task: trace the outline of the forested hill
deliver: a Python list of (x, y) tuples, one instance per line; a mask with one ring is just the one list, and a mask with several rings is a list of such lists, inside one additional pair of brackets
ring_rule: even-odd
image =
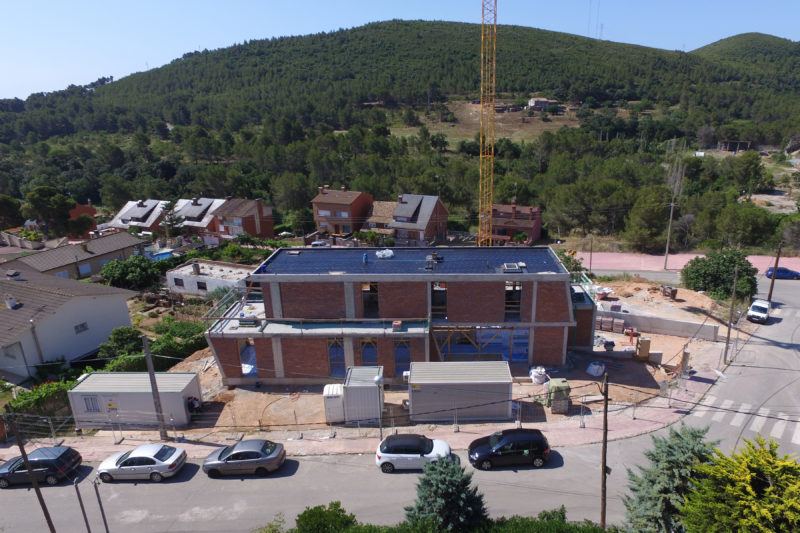
[[(91, 85), (31, 96), (25, 100), (0, 100), (0, 141), (30, 143), (80, 131), (133, 132), (160, 122), (238, 131), (241, 127), (283, 117), (307, 126), (323, 123), (340, 130), (363, 121), (361, 105), (366, 102), (380, 102), (387, 107), (436, 103), (458, 95), (472, 98), (479, 90), (480, 27), (474, 24), (393, 20), (330, 33), (253, 41), (219, 50), (188, 53), (168, 65), (114, 81), (102, 78)], [(745, 119), (754, 123), (771, 121), (777, 137), (788, 135), (800, 113), (798, 44), (761, 34), (746, 34), (715, 43), (691, 53), (665, 51), (516, 26), (498, 27), (497, 90), (513, 97), (536, 93), (576, 105), (587, 102), (592, 108), (627, 101), (642, 101), (650, 105), (681, 105), (686, 128), (695, 130), (706, 123), (724, 124)]]

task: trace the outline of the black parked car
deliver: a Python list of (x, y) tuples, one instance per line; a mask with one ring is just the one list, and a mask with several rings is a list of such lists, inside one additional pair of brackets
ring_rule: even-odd
[(537, 429), (510, 429), (497, 432), (489, 436), (480, 438), (472, 442), (467, 450), (470, 463), (477, 468), (488, 470), (496, 466), (519, 465), (531, 464), (535, 467), (541, 467), (548, 459), (550, 448), (546, 437)]
[[(71, 447), (63, 446), (56, 447), (44, 447), (34, 450), (28, 454), (29, 462), (38, 482), (45, 482), (49, 485), (55, 485), (74, 471), (81, 465), (82, 459), (81, 455)], [(30, 478), (24, 462), (21, 456), (9, 460), (0, 466), (0, 488), (7, 488), (10, 484), (25, 483), (30, 482)]]

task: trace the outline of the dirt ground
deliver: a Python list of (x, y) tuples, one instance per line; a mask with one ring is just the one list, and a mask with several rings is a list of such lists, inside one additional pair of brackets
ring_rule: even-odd
[[(271, 430), (318, 429), (326, 427), (321, 386), (284, 386), (238, 387), (230, 391), (222, 385), (221, 377), (210, 350), (204, 348), (170, 370), (198, 372), (204, 403), (203, 415), (193, 423), (198, 431), (233, 428)], [(708, 341), (648, 333), (651, 343), (651, 350), (664, 352), (663, 365), (655, 365), (633, 359), (637, 338), (598, 330), (597, 335), (615, 342), (615, 350), (609, 354), (600, 346), (591, 353), (569, 352), (566, 367), (546, 369), (550, 377), (567, 379), (570, 385), (574, 412), (583, 403), (590, 408), (602, 399), (600, 392), (602, 378), (589, 375), (586, 371), (592, 362), (598, 361), (604, 364), (609, 374), (610, 402), (628, 404), (643, 401), (658, 394), (662, 383), (674, 375), (671, 371), (678, 365), (684, 348), (695, 354), (712, 348), (715, 344)], [(602, 285), (614, 290), (605, 301), (616, 303), (629, 312), (651, 314), (701, 323), (706, 320), (720, 324), (722, 334), (724, 325), (714, 314), (724, 315), (715, 302), (705, 295), (679, 288), (675, 301), (660, 294), (659, 284), (644, 281), (614, 281)], [(540, 422), (564, 416), (551, 414), (536, 398), (543, 393), (542, 386), (528, 382), (515, 384), (513, 394), (518, 399), (522, 422)], [(408, 398), (407, 388), (397, 385), (386, 388), (384, 423), (387, 427), (408, 425), (409, 421), (402, 402)], [(745, 322), (741, 327), (745, 334), (751, 325)]]

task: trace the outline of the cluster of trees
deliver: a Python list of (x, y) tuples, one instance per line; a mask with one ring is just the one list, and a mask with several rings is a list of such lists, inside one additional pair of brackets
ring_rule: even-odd
[(728, 456), (715, 449), (715, 444), (704, 440), (707, 430), (682, 426), (679, 430), (671, 429), (667, 437), (653, 437), (653, 449), (644, 453), (650, 464), (635, 471), (628, 470), (630, 495), (624, 498), (628, 525), (633, 531), (672, 532), (680, 531), (693, 532), (754, 531), (768, 532), (779, 531), (797, 531), (800, 525), (800, 466), (793, 457), (778, 455), (778, 444), (759, 437), (754, 441), (745, 440), (745, 448)]
[[(442, 133), (433, 134), (419, 121), (418, 110), (424, 110), (430, 120), (455, 120), (447, 106), (448, 98), (469, 96), (478, 90), (478, 26), (454, 23), (393, 21), (325, 34), (250, 42), (221, 50), (190, 53), (169, 65), (114, 82), (106, 77), (89, 86), (30, 96), (26, 101), (0, 101), (0, 208), (3, 226), (15, 225), (28, 207), (61, 231), (64, 221), (48, 212), (51, 206), (90, 199), (112, 211), (134, 198), (259, 197), (272, 201), (279, 222), (299, 233), (312, 227), (310, 200), (324, 183), (367, 192), (382, 201), (406, 192), (440, 195), (457, 224), (475, 225), (478, 207), (478, 139), (451, 141)], [(531, 142), (496, 141), (495, 201), (543, 205), (546, 228), (553, 237), (574, 232), (620, 235), (637, 251), (661, 251), (666, 245), (669, 206), (675, 203), (672, 248), (766, 245), (800, 234), (797, 216), (773, 216), (737, 199), (774, 186), (756, 151), (722, 159), (683, 157), (683, 187), (667, 187), (668, 169), (677, 155), (666, 147), (671, 139), (684, 139), (687, 146), (710, 146), (724, 138), (782, 145), (800, 132), (800, 97), (784, 88), (800, 84), (785, 40), (753, 35), (738, 36), (686, 55), (511, 26), (503, 28), (498, 53), (498, 90), (524, 101), (533, 87), (576, 108), (581, 127), (545, 134)], [(415, 135), (392, 136), (392, 126), (419, 127)], [(41, 187), (51, 187), (45, 206), (35, 202)], [(759, 54), (741, 52), (756, 44)]]
[[(165, 316), (155, 327), (156, 337), (149, 344), (153, 359), (155, 371), (166, 371), (177, 363), (180, 359), (184, 359), (195, 352), (208, 346), (204, 334), (205, 327), (203, 323), (176, 320), (171, 316)], [(147, 368), (143, 354), (142, 331), (133, 326), (124, 326), (113, 329), (108, 341), (100, 345), (97, 358), (101, 363), (98, 371), (109, 372), (146, 372)]]

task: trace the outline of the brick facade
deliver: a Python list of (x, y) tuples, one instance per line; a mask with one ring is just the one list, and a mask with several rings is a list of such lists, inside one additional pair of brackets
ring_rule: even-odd
[(323, 379), (330, 376), (330, 366), (328, 354), (328, 343), (326, 338), (307, 338), (294, 337), (281, 339), (284, 371), (286, 378), (296, 378), (308, 380)]
[(275, 365), (272, 348), (272, 342), (270, 338), (262, 337), (258, 337), (254, 339), (254, 345), (256, 357), (256, 362), (258, 369), (258, 376), (264, 378), (275, 378)]
[(546, 366), (560, 366), (564, 364), (565, 354), (564, 335), (565, 327), (561, 326), (540, 326), (534, 328), (533, 355), (532, 364)]
[(449, 322), (476, 322), (480, 323), (505, 322), (505, 282), (447, 282), (447, 316)]
[(563, 282), (540, 282), (536, 283), (535, 295), (536, 301), (536, 309), (535, 322), (569, 322), (572, 318), (569, 313), (568, 290), (568, 286)]
[(210, 343), (213, 347), (214, 353), (216, 354), (221, 371), (223, 375), (229, 378), (240, 378), (242, 374), (241, 360), (239, 348), (239, 340), (235, 338), (214, 338)]
[(428, 283), (422, 282), (381, 282), (378, 289), (379, 311), (379, 317), (388, 319), (423, 318), (428, 316)]
[(281, 301), (284, 318), (336, 319), (341, 319), (345, 317), (345, 296), (343, 284), (339, 282), (311, 282), (307, 283), (291, 282), (280, 283)]

